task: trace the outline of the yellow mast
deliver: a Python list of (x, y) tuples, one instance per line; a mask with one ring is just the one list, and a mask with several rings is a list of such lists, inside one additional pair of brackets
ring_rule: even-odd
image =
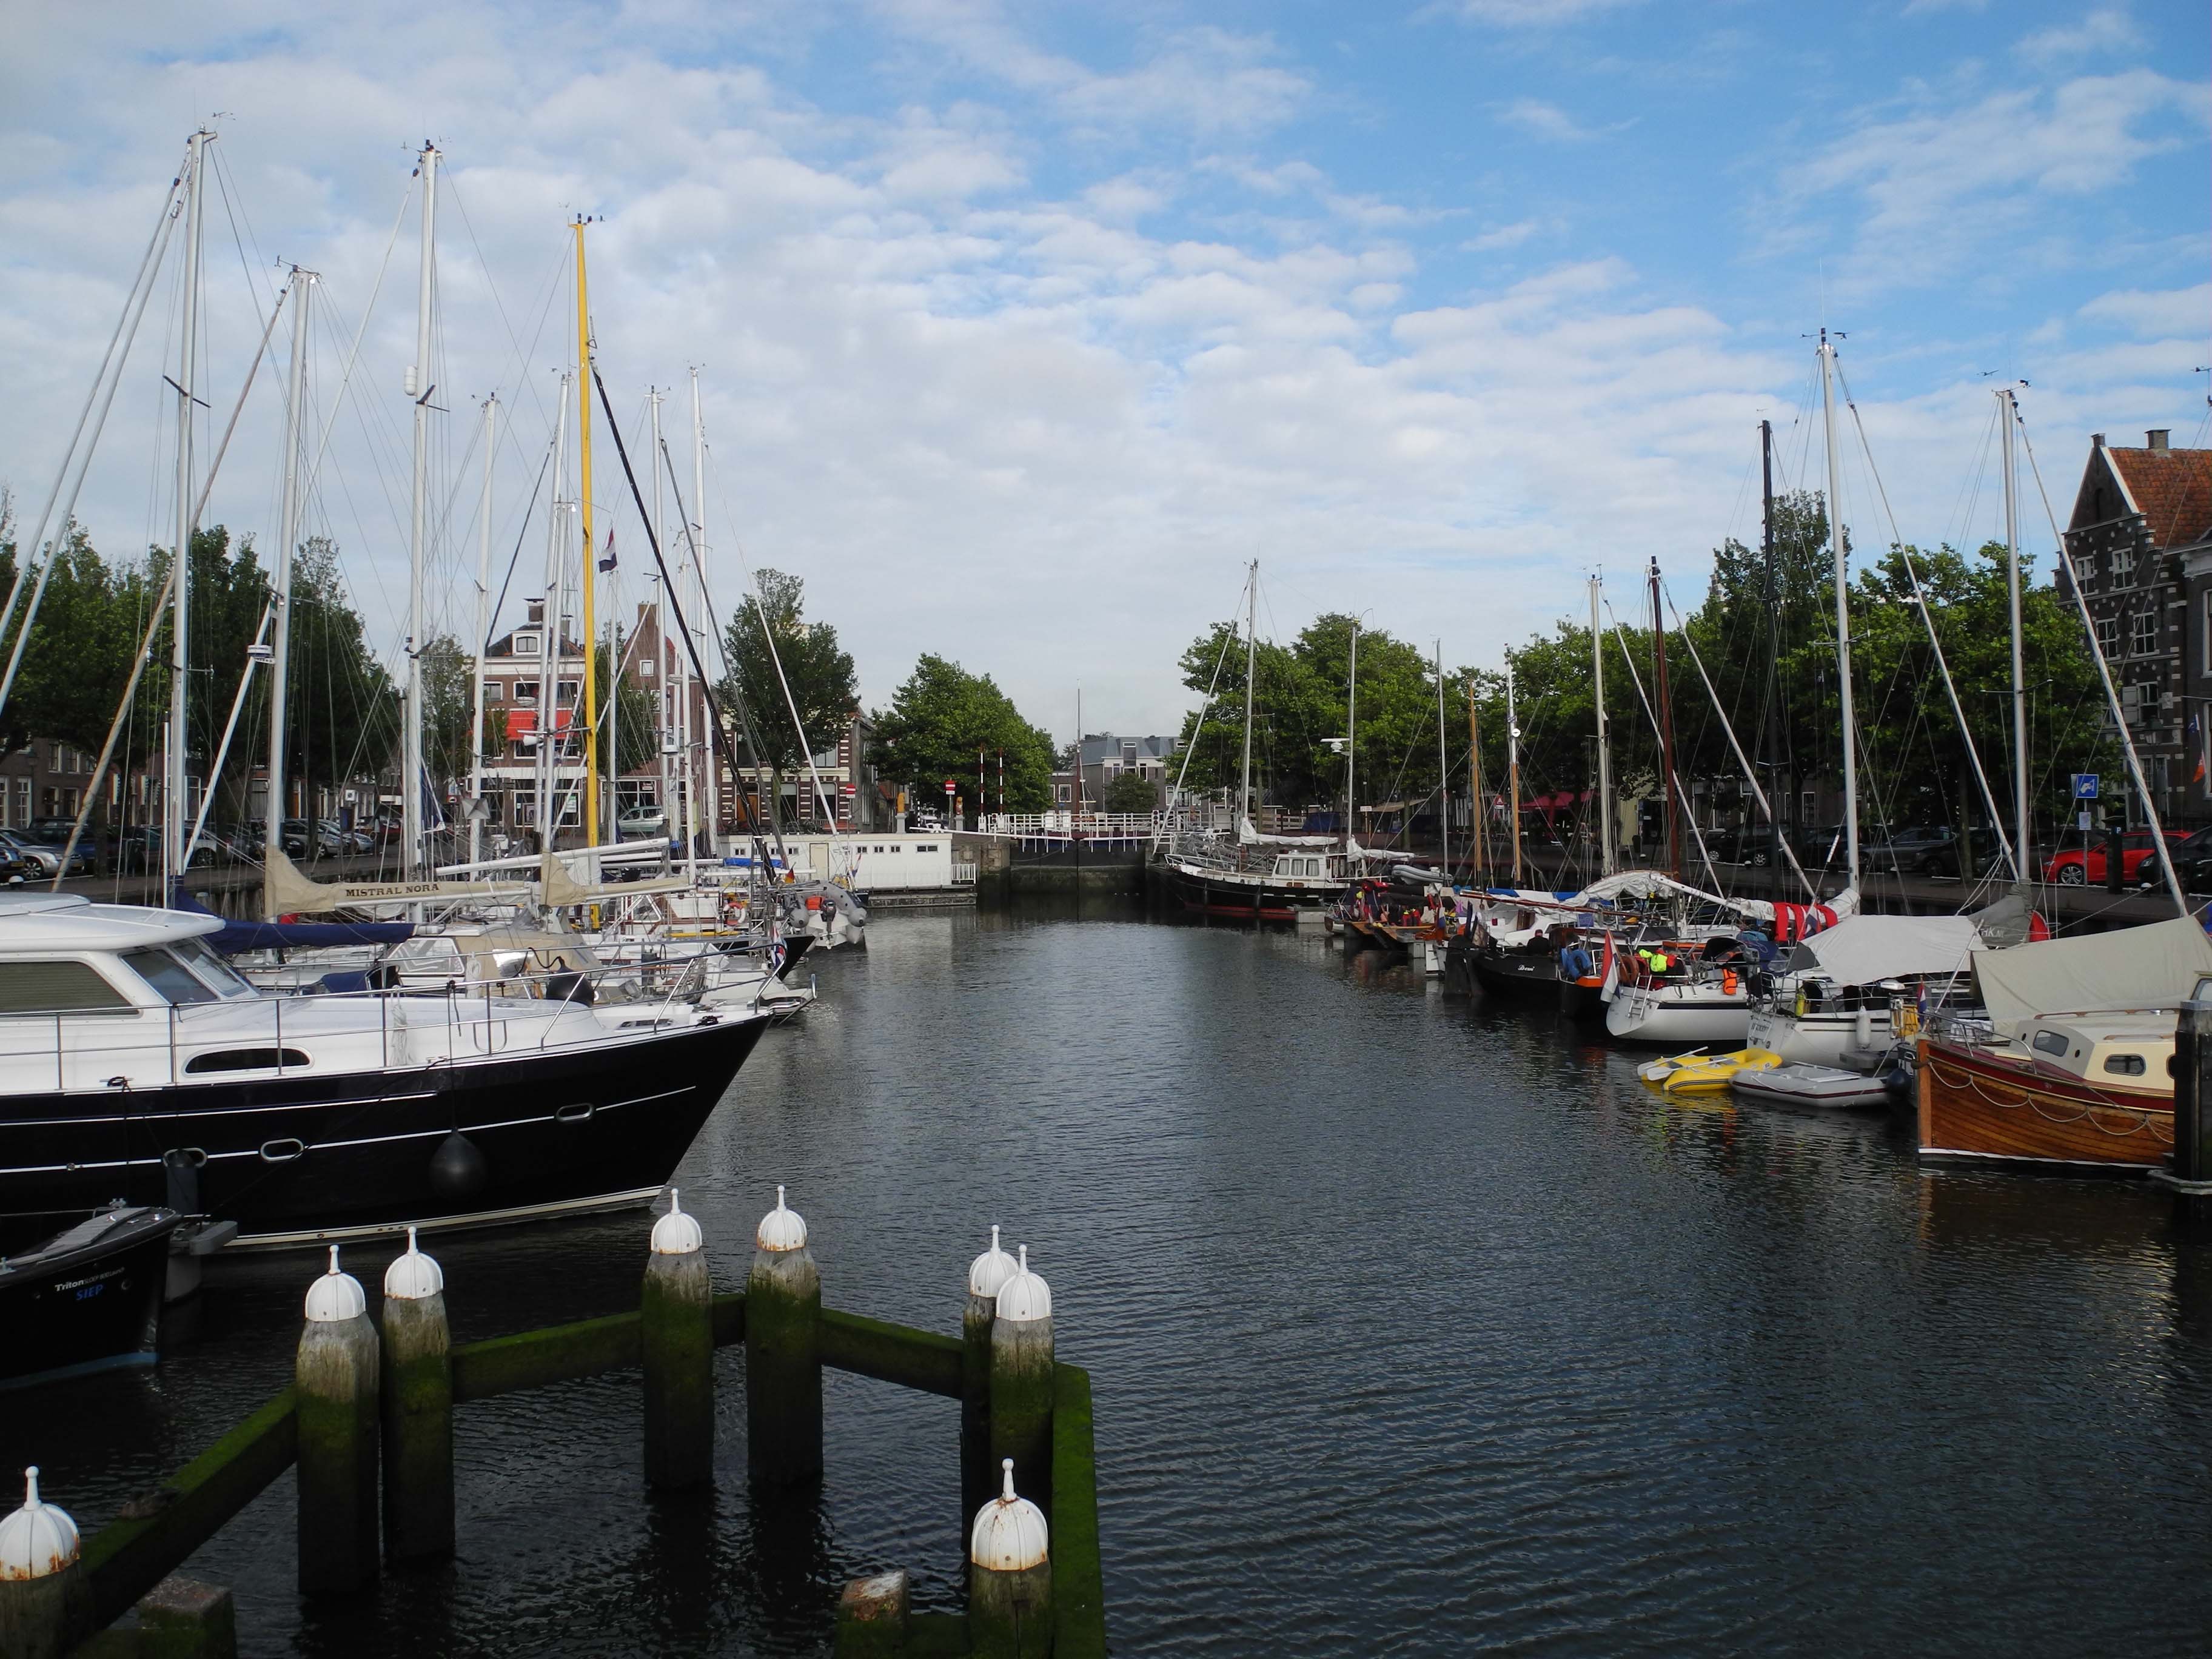
[[(581, 710), (585, 738), (586, 787), (584, 812), (586, 846), (599, 845), (599, 785), (597, 738), (595, 574), (596, 548), (593, 538), (591, 443), (592, 356), (589, 331), (584, 231), (588, 220), (580, 214), (574, 222), (577, 326), (580, 459), (579, 497), (583, 550), (581, 580), (581, 624), (584, 648)], [(555, 618), (548, 636), (557, 639), (558, 618)], [(557, 725), (557, 689), (554, 718)]]

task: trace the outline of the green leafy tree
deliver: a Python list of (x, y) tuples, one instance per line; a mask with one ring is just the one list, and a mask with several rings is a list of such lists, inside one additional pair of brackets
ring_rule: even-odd
[(890, 708), (871, 714), (876, 732), (871, 754), (880, 774), (908, 786), (915, 804), (934, 803), (945, 779), (958, 781), (974, 776), (979, 752), (989, 757), (994, 789), (998, 754), (1004, 751), (1007, 810), (1022, 813), (1049, 807), (1055, 750), (1049, 735), (1027, 721), (988, 675), (975, 675), (946, 659), (924, 654), (908, 679), (895, 692)]
[(726, 645), (731, 672), (719, 688), (726, 707), (742, 705), (749, 711), (762, 762), (769, 770), (773, 799), (781, 799), (783, 775), (804, 769), (809, 750), (793, 726), (791, 704), (816, 751), (834, 746), (837, 734), (858, 708), (858, 689), (854, 659), (840, 646), (836, 629), (827, 623), (805, 621), (803, 580), (765, 568), (757, 573), (754, 602), (743, 606), (726, 630)]
[(656, 763), (659, 753), (659, 701), (653, 691), (617, 675), (615, 660), (607, 645), (597, 647), (596, 670), (604, 698), (611, 686), (613, 706), (599, 711), (604, 730), (612, 734), (601, 744), (602, 765), (612, 775), (621, 775), (643, 769)]
[(1115, 778), (1103, 793), (1103, 807), (1107, 812), (1137, 814), (1152, 812), (1158, 805), (1158, 790), (1152, 781), (1139, 772), (1125, 770)]

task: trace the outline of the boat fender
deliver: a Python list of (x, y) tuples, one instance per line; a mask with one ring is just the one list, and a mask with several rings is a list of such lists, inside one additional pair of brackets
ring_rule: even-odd
[(432, 1189), (441, 1198), (457, 1199), (471, 1196), (483, 1187), (489, 1173), (487, 1162), (480, 1149), (464, 1134), (454, 1131), (441, 1141), (430, 1160), (428, 1174)]

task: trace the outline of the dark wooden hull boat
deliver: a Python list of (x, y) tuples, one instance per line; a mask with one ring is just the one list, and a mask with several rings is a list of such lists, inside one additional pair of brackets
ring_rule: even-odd
[(16, 1255), (0, 1260), (0, 1388), (12, 1388), (120, 1366), (151, 1364), (156, 1361), (171, 1237), (182, 1219), (174, 1210), (157, 1207), (121, 1207), (103, 1212)]
[(2020, 1062), (1941, 1040), (1923, 1038), (1918, 1045), (1917, 1101), (1919, 1154), (1923, 1160), (2135, 1174), (2165, 1164), (2173, 1147), (2174, 1130), (2172, 1092), (2105, 1089), (2046, 1069), (2031, 1071)]
[(1540, 951), (1475, 950), (1471, 952), (1471, 964), (1475, 979), (1487, 994), (1504, 999), (1556, 1001), (1560, 984), (1556, 952), (1547, 946)]

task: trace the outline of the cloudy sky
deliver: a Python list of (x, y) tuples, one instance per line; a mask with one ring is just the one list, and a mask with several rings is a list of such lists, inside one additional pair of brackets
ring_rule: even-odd
[[(2062, 514), (2092, 430), (2207, 442), (2209, 29), (2201, 5), (1911, 0), (1781, 7), (1686, 0), (1430, 0), (1400, 5), (827, 3), (440, 4), (433, 11), (209, 0), (15, 9), (0, 93), (9, 166), (0, 178), (0, 481), (36, 516), (191, 127), (220, 131), (206, 253), (209, 324), (200, 387), (220, 428), (257, 342), (280, 259), (323, 272), (309, 368), (313, 422), (331, 434), (312, 515), (390, 648), (404, 609), (416, 242), (412, 150), (431, 137), (444, 152), (434, 380), (433, 625), (467, 633), (478, 540), (479, 399), (502, 400), (491, 539), (515, 597), (543, 591), (544, 516), (524, 522), (574, 332), (566, 221), (592, 213), (591, 297), (600, 364), (633, 449), (653, 386), (690, 494), (689, 370), (703, 386), (710, 578), (725, 605), (750, 564), (795, 572), (853, 649), (875, 703), (929, 650), (994, 673), (1040, 724), (1127, 731), (1172, 725), (1179, 650), (1237, 603), (1245, 560), (1261, 560), (1263, 634), (1339, 608), (1476, 664), (1583, 604), (1582, 575), (1601, 568), (1624, 609), (1641, 562), (1656, 554), (1686, 604), (1719, 538), (1756, 534), (1758, 420), (1776, 422), (1784, 482), (1820, 482), (1812, 331), (1832, 327), (1869, 441), (1845, 444), (1844, 514), (1863, 544), (1887, 541), (1876, 477), (1908, 539), (1978, 541), (1998, 529), (1989, 387), (2014, 380)], [(175, 258), (150, 302), (78, 511), (105, 551), (168, 540)], [(268, 538), (276, 512), (281, 365), (248, 401), (208, 517)], [(617, 519), (623, 603), (641, 594), (646, 553), (602, 424), (593, 494)]]

